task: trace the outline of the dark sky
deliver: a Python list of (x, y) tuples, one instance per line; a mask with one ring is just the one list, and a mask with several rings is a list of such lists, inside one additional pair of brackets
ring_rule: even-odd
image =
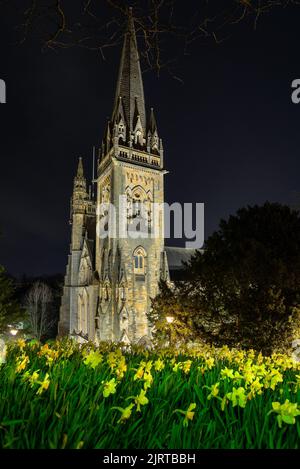
[[(170, 172), (165, 178), (166, 201), (205, 202), (205, 229), (207, 235), (217, 228), (220, 218), (224, 218), (246, 204), (261, 204), (266, 200), (288, 203), (293, 201), (293, 193), (300, 191), (300, 107), (291, 102), (291, 81), (300, 77), (299, 35), (300, 7), (277, 10), (261, 19), (255, 32), (252, 25), (246, 23), (220, 44), (195, 44), (189, 56), (181, 57), (176, 73), (185, 84), (163, 73), (158, 79), (152, 72), (144, 74), (146, 106), (155, 108), (160, 134), (164, 143), (166, 167)], [(50, 274), (64, 271), (67, 258), (69, 239), (69, 203), (78, 156), (83, 156), (86, 168), (90, 176), (92, 163), (92, 146), (100, 144), (106, 119), (111, 114), (120, 51), (115, 49), (108, 53), (106, 62), (102, 61), (96, 52), (78, 49), (41, 52), (40, 44), (29, 42), (17, 47), (7, 19), (2, 17), (0, 39), (0, 78), (5, 80), (7, 85), (7, 105), (0, 104), (1, 139), (0, 144), (1, 167), (0, 172), (1, 229), (0, 250), (0, 261), (11, 274)]]

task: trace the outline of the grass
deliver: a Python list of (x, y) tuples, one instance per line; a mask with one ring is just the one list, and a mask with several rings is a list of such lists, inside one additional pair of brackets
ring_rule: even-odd
[[(29, 344), (19, 341), (17, 345), (9, 346), (5, 364), (0, 365), (0, 448), (138, 448), (156, 449), (253, 448), (300, 448), (300, 386), (299, 365), (283, 354), (265, 358), (252, 352), (243, 352), (236, 350), (207, 348), (186, 352), (171, 351), (151, 352), (134, 351), (126, 353), (117, 348), (103, 344), (96, 350), (91, 344), (81, 347), (69, 341), (59, 342), (44, 346), (34, 343)], [(195, 408), (187, 412), (191, 404), (196, 404)]]

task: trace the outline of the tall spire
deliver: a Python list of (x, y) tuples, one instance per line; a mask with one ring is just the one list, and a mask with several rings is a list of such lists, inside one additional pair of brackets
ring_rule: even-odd
[(142, 77), (135, 30), (134, 21), (132, 14), (132, 8), (129, 9), (127, 30), (125, 34), (121, 59), (115, 97), (115, 101), (113, 115), (113, 121), (117, 120), (119, 116), (117, 115), (120, 107), (120, 98), (121, 96), (126, 122), (127, 130), (129, 134), (133, 131), (136, 123), (134, 120), (137, 107), (142, 127), (146, 132), (145, 102)]
[[(128, 20), (126, 32), (125, 32), (116, 90), (112, 118), (108, 121), (102, 142), (101, 149), (101, 160), (114, 148), (113, 154), (117, 156), (123, 155), (128, 153), (118, 149), (119, 146), (130, 148), (139, 151), (151, 153), (162, 158), (159, 163), (156, 159), (152, 159), (149, 164), (162, 167), (162, 160), (163, 150), (161, 140), (159, 136), (153, 109), (146, 122), (145, 104), (143, 84), (135, 28), (131, 7), (128, 11)], [(144, 156), (144, 160), (134, 160), (145, 163), (146, 159)]]

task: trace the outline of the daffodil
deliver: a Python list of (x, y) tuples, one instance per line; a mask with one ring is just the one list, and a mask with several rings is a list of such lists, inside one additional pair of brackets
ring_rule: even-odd
[(137, 412), (140, 412), (141, 410), (141, 406), (148, 404), (149, 401), (145, 394), (146, 394), (146, 390), (144, 389), (142, 389), (139, 395), (135, 397), (135, 403), (137, 407)]
[(244, 371), (243, 373), (243, 377), (246, 383), (252, 383), (255, 379), (255, 374), (252, 368), (247, 367)]
[(39, 373), (36, 371), (35, 370), (31, 376), (29, 376), (28, 380), (31, 386), (32, 388), (38, 380), (39, 378)]
[(179, 363), (175, 363), (173, 367), (173, 371), (176, 372), (180, 369), (181, 369), (182, 365), (181, 362), (177, 362)]
[(104, 384), (103, 397), (107, 398), (108, 397), (112, 394), (115, 394), (116, 392), (116, 386), (117, 386), (115, 378), (114, 378), (109, 381), (105, 383)]
[(185, 360), (187, 361), (183, 362), (182, 366), (182, 370), (183, 370), (185, 374), (187, 374), (191, 371), (190, 370), (192, 363), (192, 361), (190, 360)]
[(155, 371), (161, 371), (165, 366), (164, 361), (159, 358), (155, 361), (154, 366)]
[(130, 418), (130, 417), (132, 413), (132, 408), (134, 407), (134, 403), (131, 403), (130, 405), (125, 408), (119, 407), (112, 407), (111, 409), (119, 410), (121, 412), (121, 416), (119, 420), (118, 419), (118, 423), (123, 423)]
[(272, 410), (268, 413), (270, 413), (274, 412), (278, 414), (277, 417), (278, 426), (281, 428), (282, 427), (282, 423), (290, 424), (295, 424), (296, 420), (296, 417), (300, 415), (300, 411), (297, 405), (297, 403), (291, 403), (287, 398), (284, 404), (280, 404), (279, 402), (273, 402), (272, 405)]
[(145, 365), (145, 373), (150, 373), (153, 365), (153, 361), (151, 360), (149, 361), (147, 361)]
[(116, 372), (117, 377), (118, 379), (122, 379), (123, 378), (125, 373), (127, 370), (127, 366), (126, 361), (124, 356), (122, 356), (119, 361), (117, 365)]
[(16, 372), (19, 373), (24, 370), (29, 362), (30, 361), (28, 356), (24, 354), (23, 354), (19, 360), (17, 361)]
[(263, 394), (262, 393), (263, 384), (259, 381), (259, 378), (257, 378), (251, 383), (249, 388), (250, 392), (248, 395), (248, 398), (251, 399), (257, 395)]
[(237, 371), (235, 371), (234, 374), (234, 380), (237, 381), (242, 379), (244, 377)]
[(48, 354), (49, 350), (49, 346), (47, 343), (45, 344), (41, 347), (39, 352), (37, 354), (38, 356), (42, 356)]
[(144, 373), (143, 380), (144, 378), (144, 389), (150, 388), (153, 381), (153, 377), (151, 373)]
[(195, 414), (194, 410), (196, 407), (196, 403), (191, 403), (186, 411), (184, 411), (180, 409), (177, 409), (173, 412), (176, 412), (180, 413), (184, 415), (183, 426), (185, 427), (189, 426), (188, 425), (189, 420), (193, 420), (194, 414)]
[(219, 393), (219, 383), (215, 383), (217, 384), (213, 384), (210, 389), (211, 391), (212, 392), (208, 395), (207, 399), (209, 400), (214, 397), (217, 397)]
[(134, 380), (138, 380), (143, 378), (144, 372), (144, 368), (140, 367), (136, 370), (136, 372), (134, 376)]
[(48, 353), (44, 356), (46, 356), (46, 364), (49, 366), (51, 366), (58, 357), (59, 356), (59, 352), (55, 350), (51, 350), (49, 349)]
[(18, 339), (17, 341), (17, 345), (21, 351), (25, 348), (26, 344), (25, 340), (23, 339)]
[(214, 366), (215, 361), (213, 357), (209, 357), (211, 358), (206, 359), (206, 365), (209, 370), (213, 368), (212, 367)]
[(264, 384), (265, 388), (270, 388), (273, 390), (274, 390), (278, 383), (283, 382), (283, 376), (279, 371), (278, 369), (274, 368), (270, 370), (270, 371), (265, 377)]
[(247, 397), (245, 389), (242, 387), (237, 388), (233, 387), (232, 392), (226, 394), (227, 399), (231, 401), (233, 406), (233, 407), (238, 406), (244, 408), (246, 405), (247, 401)]
[(39, 395), (41, 395), (43, 392), (44, 391), (48, 389), (50, 384), (49, 375), (47, 372), (46, 374), (43, 381), (36, 381), (40, 386), (36, 394)]
[(111, 369), (112, 370), (114, 370), (117, 366), (117, 364), (120, 359), (122, 355), (121, 349), (116, 351), (112, 352), (109, 353), (107, 358), (107, 362)]
[(146, 362), (142, 361), (141, 361), (139, 365), (138, 369), (135, 370), (136, 372), (134, 376), (134, 380), (137, 380), (142, 379), (145, 371)]
[(225, 368), (221, 370), (221, 375), (223, 378), (227, 378), (234, 379), (234, 370), (232, 369), (228, 369), (226, 366)]
[(99, 351), (90, 351), (88, 355), (85, 357), (84, 362), (85, 365), (89, 366), (94, 369), (103, 361), (103, 358)]

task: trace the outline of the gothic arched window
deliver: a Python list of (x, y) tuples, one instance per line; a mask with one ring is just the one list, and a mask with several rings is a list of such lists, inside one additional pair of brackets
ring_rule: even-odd
[(127, 227), (128, 231), (139, 232), (144, 232), (148, 231), (149, 221), (149, 201), (148, 194), (142, 186), (139, 185), (134, 187), (131, 191), (127, 191), (127, 217), (128, 223)]
[(139, 145), (142, 145), (143, 141), (142, 140), (143, 136), (142, 138), (142, 133), (141, 129), (137, 129), (137, 130), (135, 134), (135, 143)]
[(121, 143), (121, 144), (125, 142), (125, 126), (123, 121), (122, 118), (121, 118), (118, 125), (118, 133), (119, 143)]
[(134, 252), (133, 257), (133, 261), (134, 273), (138, 275), (145, 275), (145, 262), (146, 254), (145, 250), (142, 247), (138, 247)]

